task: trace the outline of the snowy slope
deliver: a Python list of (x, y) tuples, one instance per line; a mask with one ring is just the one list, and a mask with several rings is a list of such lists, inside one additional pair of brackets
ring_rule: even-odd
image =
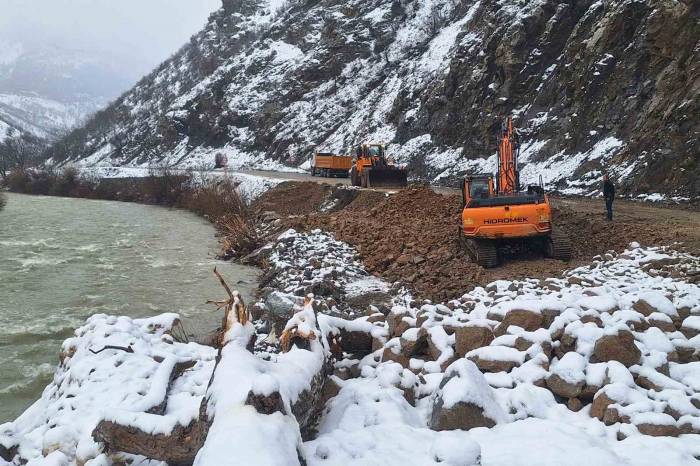
[(127, 71), (121, 70), (104, 58), (82, 51), (63, 50), (49, 45), (25, 44), (0, 40), (0, 121), (19, 130), (41, 138), (57, 139), (85, 122), (88, 117), (104, 106), (137, 79)]
[[(190, 43), (79, 132), (69, 135), (52, 153), (54, 160), (86, 158), (100, 151), (103, 163), (136, 166), (158, 161), (184, 165), (211, 163), (216, 152), (225, 152), (236, 166), (262, 166), (272, 160), (291, 166), (302, 165), (316, 146), (340, 152), (349, 145), (370, 140), (388, 142), (394, 159), (411, 167), (414, 177), (448, 182), (467, 171), (494, 171), (494, 134), (500, 114), (515, 114), (524, 144), (523, 181), (538, 181), (540, 173), (548, 185), (572, 193), (588, 194), (597, 187), (602, 171), (609, 171), (627, 191), (696, 196), (700, 190), (697, 160), (700, 69), (698, 65), (700, 26), (688, 2), (614, 0), (609, 2), (588, 0), (572, 4), (551, 0), (450, 1), (446, 0), (290, 1), (228, 0)], [(679, 34), (668, 33), (671, 24)]]
[(41, 138), (53, 139), (63, 135), (73, 128), (83, 123), (93, 113), (103, 106), (104, 102), (96, 99), (70, 103), (64, 103), (36, 95), (6, 94), (0, 93), (0, 119), (4, 124), (34, 135)]

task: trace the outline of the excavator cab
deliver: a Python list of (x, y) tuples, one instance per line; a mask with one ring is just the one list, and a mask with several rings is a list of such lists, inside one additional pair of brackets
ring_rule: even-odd
[(473, 175), (465, 178), (462, 185), (463, 208), (469, 205), (472, 200), (477, 199), (486, 199), (492, 197), (494, 194), (494, 187), (493, 178), (489, 175)]
[(569, 261), (571, 254), (569, 239), (553, 230), (551, 209), (548, 198), (542, 186), (529, 186), (525, 192), (520, 189), (520, 175), (517, 167), (519, 148), (519, 140), (513, 128), (511, 117), (501, 127), (498, 151), (498, 172), (495, 177), (488, 174), (473, 175), (465, 177), (462, 186), (463, 209), (459, 234), (461, 240), (474, 260), (484, 267), (496, 267), (505, 253), (512, 254), (534, 249), (544, 250), (546, 256)]
[(384, 144), (360, 144), (355, 149), (355, 158), (350, 172), (351, 182), (352, 186), (360, 186), (365, 188), (380, 187), (403, 187), (407, 186), (407, 173), (405, 169), (398, 167), (386, 159), (386, 148)]

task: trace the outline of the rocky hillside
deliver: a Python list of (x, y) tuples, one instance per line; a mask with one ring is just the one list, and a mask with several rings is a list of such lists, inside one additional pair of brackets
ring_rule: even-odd
[(211, 162), (218, 151), (227, 153), (236, 166), (278, 167), (282, 165), (303, 167), (315, 146), (336, 151), (363, 140), (388, 141), (393, 158), (410, 166), (415, 177), (447, 182), (468, 171), (494, 171), (494, 134), (500, 114), (515, 114), (523, 142), (523, 181), (535, 182), (541, 175), (550, 188), (586, 195), (596, 189), (602, 171), (608, 171), (629, 194), (663, 193), (670, 196), (695, 197), (700, 193), (700, 119), (700, 12), (694, 0), (580, 0), (576, 2), (551, 0), (224, 0), (222, 9), (212, 15), (206, 27), (180, 51), (103, 112), (52, 148), (49, 155), (55, 160), (84, 160), (89, 164), (138, 165), (161, 162), (195, 165)]

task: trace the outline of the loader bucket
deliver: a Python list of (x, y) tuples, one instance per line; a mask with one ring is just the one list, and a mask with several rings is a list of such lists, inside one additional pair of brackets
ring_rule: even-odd
[(375, 167), (367, 170), (367, 187), (370, 188), (374, 187), (377, 188), (407, 187), (407, 174), (406, 170), (393, 167)]

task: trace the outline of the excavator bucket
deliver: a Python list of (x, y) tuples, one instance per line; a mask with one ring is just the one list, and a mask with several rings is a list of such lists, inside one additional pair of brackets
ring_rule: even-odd
[(407, 170), (394, 167), (374, 167), (370, 169), (366, 169), (366, 185), (363, 187), (373, 188), (407, 187)]

